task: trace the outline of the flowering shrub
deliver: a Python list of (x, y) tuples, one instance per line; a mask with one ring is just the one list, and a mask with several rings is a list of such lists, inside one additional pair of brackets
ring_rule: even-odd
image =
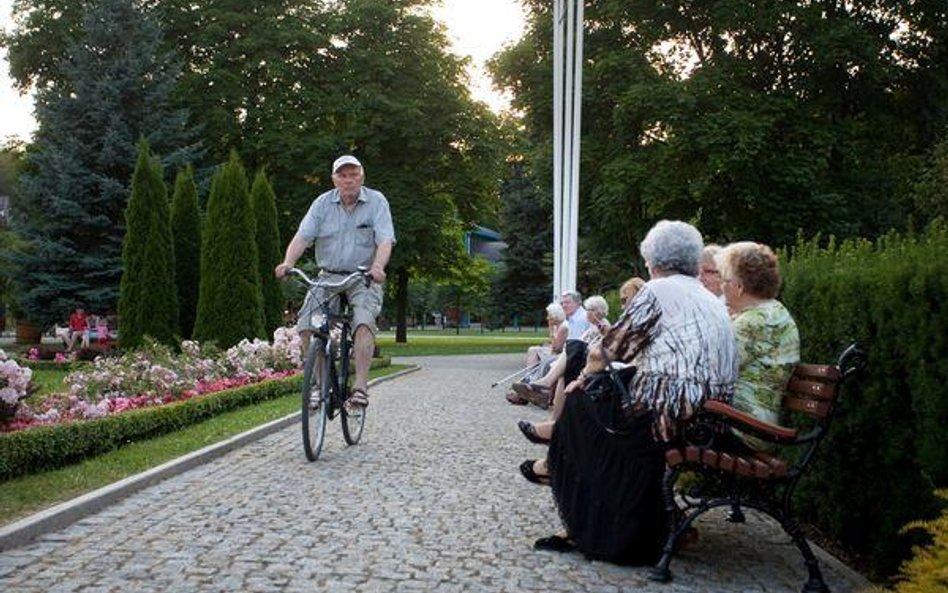
[(144, 348), (115, 357), (98, 357), (88, 367), (69, 373), (65, 379), (69, 393), (48, 398), (34, 409), (22, 404), (25, 411), (12, 421), (0, 425), (0, 430), (16, 430), (38, 424), (50, 424), (76, 419), (97, 418), (132, 409), (183, 400), (267, 379), (284, 377), (295, 373), (301, 366), (301, 341), (295, 329), (280, 328), (275, 332), (273, 344), (258, 339), (243, 341), (225, 352), (193, 341), (182, 341), (180, 354), (154, 341), (145, 344)]
[(28, 395), (32, 376), (32, 370), (21, 366), (7, 356), (8, 355), (0, 348), (0, 422), (16, 417), (20, 407), (20, 401)]

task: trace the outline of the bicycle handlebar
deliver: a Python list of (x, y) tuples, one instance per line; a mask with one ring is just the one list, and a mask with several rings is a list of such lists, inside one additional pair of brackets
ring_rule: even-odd
[(298, 268), (294, 267), (289, 268), (286, 272), (287, 274), (296, 275), (312, 288), (317, 286), (330, 289), (334, 289), (347, 288), (355, 279), (362, 279), (367, 287), (371, 284), (372, 279), (368, 272), (368, 268), (364, 266), (360, 266), (353, 272), (340, 281), (335, 283), (331, 283), (324, 280), (313, 280), (304, 272)]

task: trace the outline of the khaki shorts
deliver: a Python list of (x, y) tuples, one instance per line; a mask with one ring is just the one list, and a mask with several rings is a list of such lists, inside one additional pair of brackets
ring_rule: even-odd
[[(373, 282), (367, 288), (363, 282), (357, 282), (345, 292), (348, 301), (353, 314), (352, 328), (354, 332), (361, 325), (365, 325), (373, 334), (377, 333), (376, 319), (381, 311), (383, 299), (383, 285)], [(331, 303), (331, 310), (337, 313), (339, 309), (339, 294), (333, 294), (320, 287), (309, 289), (299, 313), (296, 326), (299, 332), (310, 331), (316, 329), (312, 322), (313, 315), (322, 311), (320, 305), (328, 298)], [(319, 280), (326, 279), (330, 282), (337, 282), (343, 280), (347, 275), (325, 274), (319, 276)]]

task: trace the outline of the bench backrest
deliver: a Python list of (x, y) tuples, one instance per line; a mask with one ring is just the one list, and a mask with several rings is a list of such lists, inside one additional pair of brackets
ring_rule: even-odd
[(819, 421), (830, 415), (833, 409), (842, 374), (838, 366), (832, 365), (807, 364), (803, 363), (797, 365), (788, 383), (782, 404), (785, 409), (805, 414)]

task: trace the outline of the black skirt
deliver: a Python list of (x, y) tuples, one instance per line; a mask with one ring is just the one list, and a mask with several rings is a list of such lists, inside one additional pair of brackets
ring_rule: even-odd
[(615, 398), (595, 401), (583, 392), (568, 394), (563, 412), (555, 426), (549, 450), (548, 461), (554, 498), (569, 536), (587, 557), (624, 565), (652, 564), (658, 559), (664, 540), (667, 526), (661, 492), (661, 481), (664, 471), (664, 448), (653, 439), (651, 415), (645, 415), (629, 420), (625, 419)]

